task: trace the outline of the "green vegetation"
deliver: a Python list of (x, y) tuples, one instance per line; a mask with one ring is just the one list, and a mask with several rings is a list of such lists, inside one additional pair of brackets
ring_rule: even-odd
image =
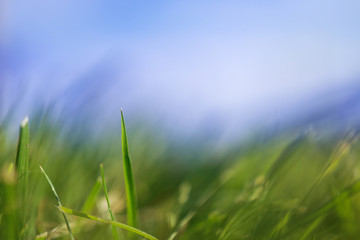
[[(65, 215), (65, 213), (72, 214), (72, 215), (88, 219), (96, 221), (103, 223), (109, 224), (113, 226), (119, 227), (129, 231), (137, 234), (146, 238), (150, 240), (157, 240), (157, 238), (150, 235), (142, 231), (132, 227), (125, 224), (120, 223), (115, 221), (104, 220), (94, 216), (78, 211), (63, 207), (60, 206), (59, 208)], [(117, 238), (118, 238), (117, 234), (116, 237)]]
[[(62, 205), (59, 197), (52, 182), (51, 181), (42, 167), (40, 165), (40, 168), (45, 177), (51, 188), (58, 203), (59, 207), (62, 207)], [(70, 226), (69, 222), (64, 212), (62, 214), (64, 218), (66, 224), (67, 230), (68, 228), (69, 234), (71, 239), (74, 240), (74, 239)]]
[[(165, 137), (158, 130), (148, 131), (141, 128), (129, 128), (127, 137), (123, 113), (120, 125), (109, 134), (98, 136), (94, 139), (74, 135), (74, 131), (63, 130), (60, 124), (43, 118), (35, 118), (30, 123), (32, 132), (29, 136), (29, 122), (23, 121), (20, 128), (20, 137), (14, 141), (7, 133), (7, 124), (0, 125), (0, 239), (141, 239), (224, 239), (360, 239), (360, 142), (355, 134), (338, 135), (306, 134), (301, 135), (285, 134), (266, 139), (260, 136), (226, 148), (194, 141), (183, 144)], [(130, 161), (129, 151), (133, 155)]]
[[(102, 179), (103, 188), (105, 196), (107, 203), (110, 216), (112, 221), (115, 221), (115, 219), (111, 209), (110, 203), (107, 190), (105, 179), (103, 167), (103, 164), (100, 164), (101, 175)], [(112, 227), (113, 235), (114, 239), (119, 239), (119, 236), (116, 229), (114, 225)], [(88, 218), (91, 219), (93, 218)]]
[(26, 220), (28, 217), (28, 207), (30, 207), (27, 201), (28, 184), (29, 174), (29, 141), (29, 121), (28, 117), (24, 117), (26, 118), (21, 122), (20, 127), (19, 139), (15, 164), (17, 175), (17, 193), (16, 198), (20, 204), (20, 213), (18, 217), (20, 217), (20, 221), (19, 223), (20, 229), (23, 229), (23, 231), (20, 235), (20, 238), (25, 239), (28, 233), (27, 232), (29, 229), (25, 227), (26, 225)]
[(28, 184), (28, 179), (29, 157), (29, 128), (28, 117), (26, 117), (22, 122), (20, 125), (20, 130), (18, 147), (15, 166), (16, 166), (17, 171), (18, 175), (19, 191), (21, 193), (27, 192), (26, 188)]
[(128, 145), (127, 135), (125, 126), (125, 122), (123, 114), (123, 112), (121, 109), (121, 129), (122, 133), (121, 138), (122, 142), (123, 160), (123, 164), (125, 183), (126, 194), (127, 204), (127, 212), (128, 224), (131, 226), (136, 227), (138, 226), (137, 207), (137, 202), (136, 198), (135, 185), (133, 176), (132, 169), (129, 152)]

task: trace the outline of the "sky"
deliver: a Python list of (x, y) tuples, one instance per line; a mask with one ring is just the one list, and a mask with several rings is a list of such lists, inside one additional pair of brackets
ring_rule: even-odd
[(68, 109), (82, 108), (96, 110), (98, 119), (119, 119), (119, 111), (121, 107), (130, 112), (141, 112), (152, 116), (156, 119), (166, 119), (164, 124), (169, 127), (193, 130), (207, 124), (224, 125), (230, 133), (235, 129), (247, 129), (255, 124), (274, 124), (287, 116), (287, 111), (303, 100), (321, 93), (353, 83), (360, 75), (360, 23), (359, 18), (360, 2), (355, 0), (323, 0), (285, 1), (276, 0), (232, 1), (175, 1), (55, 0), (51, 1), (37, 0), (28, 1), (2, 0), (0, 6), (0, 83), (4, 87), (3, 101), (8, 102), (20, 93), (21, 86), (26, 86), (22, 91), (23, 100), (18, 114), (19, 118), (40, 102), (59, 101)]

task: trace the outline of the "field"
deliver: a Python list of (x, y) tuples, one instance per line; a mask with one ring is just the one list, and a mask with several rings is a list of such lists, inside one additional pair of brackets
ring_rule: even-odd
[(110, 133), (91, 138), (86, 135), (86, 131), (79, 133), (62, 127), (61, 122), (42, 116), (22, 122), (18, 140), (10, 138), (7, 130), (9, 122), (2, 122), (0, 129), (0, 239), (170, 239), (327, 239), (360, 239), (360, 143), (356, 134), (350, 133), (328, 135), (317, 132), (280, 133), (270, 137), (259, 135), (225, 147), (215, 147), (211, 143), (196, 141), (184, 143), (166, 138), (157, 130), (132, 127), (127, 128), (127, 139), (124, 133), (126, 127), (119, 122), (119, 128)]

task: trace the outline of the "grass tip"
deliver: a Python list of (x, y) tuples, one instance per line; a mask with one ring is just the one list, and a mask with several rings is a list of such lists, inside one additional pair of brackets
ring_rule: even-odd
[(28, 123), (29, 121), (29, 117), (27, 116), (22, 120), (21, 125), (21, 127), (25, 127)]

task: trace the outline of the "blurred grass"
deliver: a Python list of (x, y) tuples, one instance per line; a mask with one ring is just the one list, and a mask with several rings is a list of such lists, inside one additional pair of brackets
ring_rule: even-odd
[[(172, 139), (159, 138), (159, 130), (143, 132), (134, 128), (128, 128), (128, 149), (132, 154), (132, 170), (137, 192), (138, 204), (139, 229), (159, 239), (360, 239), (360, 142), (357, 135), (347, 133), (342, 135), (324, 136), (320, 134), (282, 134), (265, 140), (260, 136), (218, 149), (191, 142), (187, 145), (177, 146)], [(19, 239), (27, 228), (31, 228), (26, 239), (69, 239), (69, 234), (58, 210), (54, 207), (56, 203), (46, 181), (38, 169), (40, 164), (45, 168), (62, 200), (63, 205), (71, 209), (82, 209), (81, 213), (109, 220), (108, 202), (111, 202), (111, 209), (116, 220), (121, 223), (127, 222), (125, 179), (122, 169), (121, 128), (113, 129), (114, 134), (105, 134), (94, 139), (72, 136), (74, 132), (65, 130), (59, 122), (44, 118), (34, 117), (31, 126), (27, 190), (25, 198), (30, 210), (23, 226), (21, 218), (23, 206), (16, 193), (18, 177), (15, 168), (17, 144), (7, 133), (7, 124), (0, 124), (0, 239)], [(107, 225), (68, 216), (75, 239), (113, 239), (112, 231)], [(108, 196), (99, 193), (101, 186), (98, 165), (104, 163), (106, 170)]]

